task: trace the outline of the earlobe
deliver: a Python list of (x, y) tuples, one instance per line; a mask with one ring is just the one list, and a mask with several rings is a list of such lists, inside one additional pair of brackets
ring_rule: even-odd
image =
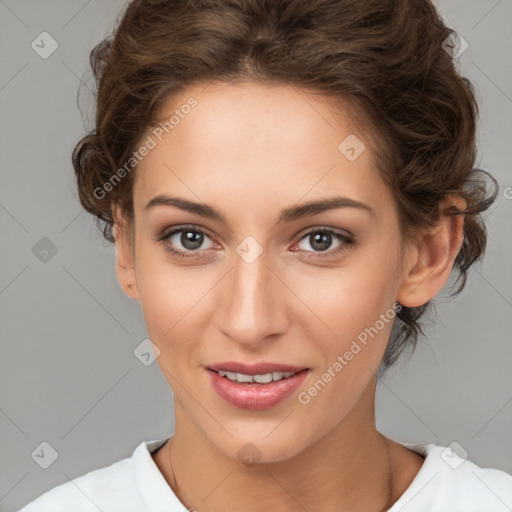
[(455, 205), (460, 211), (466, 207), (465, 201), (460, 197), (449, 197), (440, 203), (441, 213), (439, 223), (433, 228), (419, 233), (415, 241), (409, 244), (405, 261), (401, 285), (398, 290), (397, 301), (405, 307), (418, 307), (428, 302), (442, 289), (449, 277), (457, 255), (462, 245), (464, 237), (464, 218), (462, 214), (456, 215), (450, 214), (446, 211)]
[(114, 220), (113, 231), (113, 235), (115, 239), (116, 255), (116, 271), (121, 288), (129, 297), (135, 300), (139, 301), (139, 295), (135, 270), (135, 264), (132, 246), (132, 241), (129, 234), (127, 225), (124, 218), (116, 207), (113, 207), (113, 214)]

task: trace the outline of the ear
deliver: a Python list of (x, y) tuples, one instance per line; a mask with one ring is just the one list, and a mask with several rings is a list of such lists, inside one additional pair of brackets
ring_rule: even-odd
[(113, 205), (112, 209), (114, 220), (113, 231), (113, 235), (115, 239), (116, 253), (116, 270), (119, 282), (124, 292), (131, 298), (135, 300), (139, 300), (139, 293), (137, 285), (137, 281), (135, 271), (135, 264), (133, 238), (125, 218), (122, 214), (119, 208)]
[(426, 303), (440, 291), (449, 278), (455, 259), (461, 248), (464, 237), (464, 218), (463, 214), (455, 215), (447, 213), (453, 205), (459, 210), (466, 209), (466, 201), (460, 196), (447, 196), (440, 204), (440, 218), (438, 223), (431, 229), (420, 231), (414, 241), (408, 244), (407, 249), (401, 284), (398, 291), (397, 302), (406, 307), (418, 307)]

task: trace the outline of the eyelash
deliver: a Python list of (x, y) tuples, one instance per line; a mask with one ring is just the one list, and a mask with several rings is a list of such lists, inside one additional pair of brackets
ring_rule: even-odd
[[(305, 256), (309, 258), (317, 258), (330, 257), (349, 248), (356, 244), (355, 240), (349, 236), (337, 232), (329, 228), (319, 228), (305, 233), (299, 240), (299, 242), (317, 233), (333, 235), (332, 236), (337, 240), (344, 243), (334, 250), (320, 251), (304, 251), (307, 253), (312, 253), (316, 256)], [(194, 227), (182, 226), (165, 233), (156, 240), (159, 242), (163, 242), (170, 239), (174, 235), (177, 233), (186, 232), (191, 232), (212, 238), (204, 230)], [(176, 250), (168, 245), (165, 245), (165, 250), (179, 258), (197, 258), (201, 250), (187, 251)]]

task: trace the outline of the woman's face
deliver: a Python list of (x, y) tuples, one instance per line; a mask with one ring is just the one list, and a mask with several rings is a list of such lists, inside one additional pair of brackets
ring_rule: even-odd
[[(166, 121), (174, 114), (172, 129), (148, 131), (143, 141), (150, 148), (139, 164), (134, 190), (135, 234), (134, 289), (132, 296), (141, 302), (150, 339), (161, 351), (157, 360), (175, 396), (177, 434), (182, 427), (200, 433), (227, 456), (240, 458), (244, 451), (254, 450), (261, 462), (283, 460), (297, 454), (335, 429), (356, 428), (372, 421), (374, 378), (389, 339), (402, 277), (399, 226), (394, 198), (376, 171), (368, 141), (347, 113), (335, 117), (332, 103), (324, 97), (314, 96), (289, 86), (246, 83), (237, 85), (217, 84), (192, 86), (173, 100), (163, 114)], [(212, 368), (258, 376), (259, 383), (235, 382), (214, 372)], [(324, 210), (304, 205), (340, 198), (337, 206)], [(273, 383), (264, 383), (284, 371), (305, 370)], [(181, 208), (169, 198), (198, 206)], [(239, 368), (227, 364), (263, 365), (255, 368)]]

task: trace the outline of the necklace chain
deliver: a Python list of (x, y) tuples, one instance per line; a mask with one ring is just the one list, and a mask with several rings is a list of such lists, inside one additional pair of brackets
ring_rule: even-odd
[[(391, 466), (391, 457), (390, 453), (389, 444), (385, 442), (387, 452), (388, 474), (387, 504), (385, 508), (380, 512), (385, 512), (388, 510), (388, 506), (391, 506), (391, 499), (393, 483), (393, 478)], [(171, 456), (174, 437), (172, 437), (170, 441), (169, 452), (169, 458), (171, 470), (172, 478), (177, 492), (178, 487), (176, 477), (173, 469), (172, 460), (172, 456)], [(185, 505), (188, 511), (195, 511), (196, 509), (192, 507), (188, 507)]]

